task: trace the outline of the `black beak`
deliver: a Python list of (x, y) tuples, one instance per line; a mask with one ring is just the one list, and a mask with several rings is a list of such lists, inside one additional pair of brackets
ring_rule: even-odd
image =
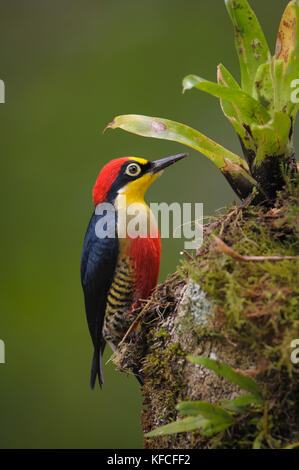
[(188, 154), (186, 153), (181, 153), (183, 154), (179, 154), (172, 156), (168, 157), (152, 162), (151, 171), (154, 173), (156, 173), (160, 171), (178, 161), (188, 156)]

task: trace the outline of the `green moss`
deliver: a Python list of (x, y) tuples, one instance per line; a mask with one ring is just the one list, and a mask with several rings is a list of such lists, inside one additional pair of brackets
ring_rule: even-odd
[(169, 333), (165, 328), (161, 328), (160, 330), (156, 332), (156, 337), (159, 338), (165, 337), (169, 337)]
[[(298, 370), (291, 362), (287, 347), (293, 339), (299, 337), (298, 299), (299, 295), (298, 260), (251, 262), (240, 262), (211, 248), (212, 236), (206, 238), (200, 254), (193, 263), (184, 262), (181, 272), (185, 273), (199, 284), (217, 306), (213, 321), (212, 329), (217, 333), (235, 342), (255, 351), (257, 355), (266, 358), (269, 362), (268, 370), (287, 368), (290, 374)], [(223, 228), (224, 221), (213, 233), (221, 238), (237, 253), (244, 256), (298, 256), (298, 234), (299, 206), (292, 201), (284, 202), (280, 199), (275, 210), (267, 211), (261, 208), (248, 208), (242, 211), (242, 216), (233, 220)], [(282, 232), (282, 224), (287, 229)]]

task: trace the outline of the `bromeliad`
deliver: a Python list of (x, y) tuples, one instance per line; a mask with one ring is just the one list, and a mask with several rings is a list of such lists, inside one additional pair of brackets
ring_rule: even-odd
[(254, 204), (274, 205), (278, 191), (282, 189), (287, 180), (294, 182), (297, 171), (294, 144), (294, 126), (296, 115), (299, 109), (299, 0), (291, 0), (284, 11), (278, 32), (275, 54), (272, 56), (263, 32), (256, 16), (246, 0), (224, 0), (233, 23), (236, 48), (241, 70), (241, 85), (237, 82), (223, 64), (219, 64), (217, 72), (217, 84), (196, 75), (187, 75), (183, 81), (183, 90), (198, 89), (220, 98), (221, 109), (236, 131), (241, 143), (244, 159), (215, 142), (193, 128), (177, 122), (162, 118), (139, 115), (118, 115), (107, 127), (114, 129), (118, 128), (143, 136), (176, 141), (196, 149), (211, 160), (219, 169), (237, 195), (242, 199), (248, 198)]

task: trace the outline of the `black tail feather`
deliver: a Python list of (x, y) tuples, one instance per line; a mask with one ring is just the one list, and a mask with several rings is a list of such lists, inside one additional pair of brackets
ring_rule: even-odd
[(97, 377), (98, 377), (98, 379), (101, 390), (104, 383), (103, 369), (102, 362), (102, 357), (103, 349), (99, 350), (101, 351), (94, 350), (94, 354), (93, 356), (91, 370), (90, 381), (90, 385), (91, 389), (94, 389)]
[[(103, 368), (102, 361), (102, 357), (104, 350), (105, 346), (105, 342), (104, 344), (100, 350), (101, 351), (94, 350), (94, 352), (92, 362), (90, 378), (90, 385), (91, 389), (94, 389), (97, 378), (98, 377), (99, 384), (101, 389), (102, 389), (104, 382)], [(140, 385), (143, 386), (144, 384), (144, 377), (142, 373), (138, 371), (139, 372), (134, 372), (134, 374)]]
[(143, 386), (144, 384), (144, 378), (143, 373), (142, 375), (139, 371), (139, 373), (136, 373), (134, 374), (140, 385)]

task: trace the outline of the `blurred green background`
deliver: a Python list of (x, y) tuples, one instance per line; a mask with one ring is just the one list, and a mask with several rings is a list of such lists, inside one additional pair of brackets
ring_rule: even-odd
[[(79, 273), (82, 242), (92, 208), (91, 191), (100, 168), (112, 158), (127, 155), (143, 156), (155, 159), (186, 150), (182, 145), (139, 137), (120, 131), (101, 132), (116, 114), (134, 113), (165, 117), (189, 124), (236, 152), (240, 152), (239, 143), (230, 125), (221, 114), (218, 101), (198, 91), (181, 94), (181, 80), (187, 73), (195, 73), (215, 81), (217, 63), (222, 62), (239, 78), (238, 63), (234, 48), (232, 26), (222, 0), (151, 0), (80, 1), (76, 0), (1, 1), (0, 37), (0, 77), (6, 83), (6, 103), (0, 105), (1, 135), (1, 246), (2, 250), (0, 338), (6, 343), (6, 364), (0, 364), (0, 448), (77, 448), (137, 448), (143, 446), (139, 417), (142, 405), (136, 379), (115, 372), (111, 364), (105, 366), (105, 390), (90, 391), (88, 384), (92, 349), (85, 319)], [(149, 190), (147, 201), (203, 201), (205, 216), (236, 199), (220, 172), (206, 158), (191, 149), (190, 158), (169, 169)], [(287, 1), (252, 0), (251, 4), (259, 17), (273, 51), (280, 17)], [(176, 268), (183, 240), (164, 240), (161, 273), (162, 280)], [(107, 348), (105, 360), (111, 355)]]

